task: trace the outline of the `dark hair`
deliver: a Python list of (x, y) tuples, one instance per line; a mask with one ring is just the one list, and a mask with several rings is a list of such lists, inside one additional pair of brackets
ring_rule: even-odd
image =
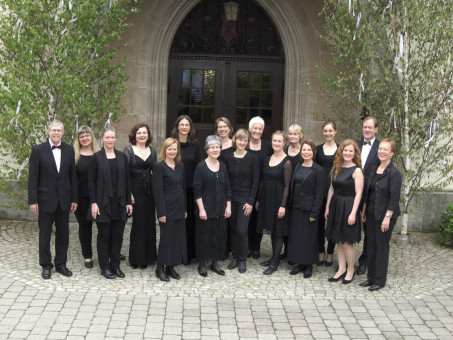
[(137, 131), (141, 128), (146, 128), (148, 133), (148, 139), (145, 144), (145, 146), (149, 146), (152, 141), (152, 136), (150, 132), (149, 126), (145, 123), (139, 123), (134, 126), (129, 134), (129, 140), (130, 144), (135, 145), (136, 145), (136, 135)]
[(188, 136), (187, 141), (190, 144), (195, 144), (198, 140), (196, 136), (196, 132), (192, 119), (187, 115), (181, 115), (175, 120), (174, 127), (171, 132), (171, 137), (172, 137), (179, 141), (179, 137), (178, 126), (180, 122), (184, 119), (188, 120), (190, 125), (190, 128)]
[(337, 130), (336, 125), (334, 121), (330, 120), (328, 120), (322, 125), (322, 129), (324, 129), (327, 125), (331, 125), (336, 132)]
[(306, 144), (310, 146), (313, 154), (312, 158), (314, 161), (316, 157), (316, 153), (317, 149), (315, 143), (311, 140), (308, 139), (301, 142), (301, 154), (302, 152), (302, 148), (304, 144)]

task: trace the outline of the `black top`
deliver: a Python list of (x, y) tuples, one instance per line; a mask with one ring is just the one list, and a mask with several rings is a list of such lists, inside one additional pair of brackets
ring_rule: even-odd
[[(325, 184), (326, 182), (325, 196), (327, 196), (331, 181), (330, 180), (330, 172), (333, 166), (334, 161), (336, 156), (336, 150), (333, 155), (325, 155), (323, 148), (323, 147), (325, 143), (324, 143), (317, 146), (316, 157), (315, 162), (320, 165), (324, 169), (326, 177), (326, 179)], [(337, 143), (337, 149), (339, 145)]]
[(186, 188), (192, 187), (195, 169), (200, 160), (200, 148), (199, 144), (191, 144), (187, 142), (180, 142), (181, 148), (181, 160), (184, 164), (185, 178), (185, 182)]
[(369, 191), (367, 197), (367, 204), (373, 203), (374, 204), (376, 199), (377, 189), (376, 185), (378, 180), (379, 180), (385, 175), (383, 174), (378, 174), (376, 173), (372, 178), (370, 181)]
[(254, 155), (258, 160), (258, 161), (260, 168), (260, 173), (262, 173), (263, 165), (265, 159), (273, 154), (273, 151), (271, 143), (269, 141), (261, 139), (261, 149), (259, 150), (253, 150), (249, 149), (248, 151)]
[(144, 160), (140, 157), (135, 154), (131, 145), (129, 145), (123, 150), (128, 159), (129, 163), (129, 171), (131, 177), (138, 177), (143, 179), (144, 191), (147, 194), (151, 194), (151, 178), (153, 169), (153, 165), (157, 162), (157, 158), (156, 151), (149, 145), (150, 154), (146, 160)]
[(314, 162), (311, 167), (306, 167), (299, 163), (296, 166), (291, 185), (291, 207), (306, 211), (310, 211), (310, 218), (318, 219), (324, 196), (324, 192), (326, 177), (324, 169), (319, 165)]
[(232, 194), (232, 201), (240, 203), (247, 203), (253, 206), (259, 186), (259, 166), (258, 161), (252, 153), (247, 152), (243, 158), (238, 158), (234, 156), (234, 152), (230, 152), (225, 156), (224, 160), (228, 173)]
[(186, 195), (184, 179), (184, 164), (181, 162), (175, 165), (175, 169), (174, 170), (165, 163), (165, 161), (161, 161), (154, 164), (153, 171), (152, 186), (158, 217), (166, 216), (167, 220), (171, 220), (184, 219), (187, 210), (186, 205)]
[[(365, 164), (362, 164), (363, 173), (364, 173), (365, 180), (369, 177), (371, 169), (375, 166), (377, 167), (380, 165), (380, 161), (377, 155), (377, 153), (380, 141), (376, 138), (373, 143), (370, 150), (369, 154), (366, 160)], [(364, 140), (362, 139), (358, 141), (358, 145), (361, 152), (363, 152), (362, 151)]]
[(219, 157), (218, 160), (224, 162), (225, 164), (224, 160), (226, 156), (227, 155), (233, 153), (235, 150), (235, 148), (231, 146), (230, 147), (223, 149), (222, 149)]
[[(206, 161), (202, 161), (197, 166), (195, 170), (193, 184), (194, 200), (201, 198), (208, 218), (216, 218), (224, 215), (226, 207), (227, 201), (231, 201), (231, 190), (227, 170), (225, 164), (219, 161), (220, 166), (219, 171), (215, 172), (211, 171), (207, 166)], [(199, 212), (198, 205), (195, 203), (196, 215), (199, 216)]]
[(285, 153), (286, 153), (288, 157), (291, 161), (294, 170), (298, 163), (302, 162), (303, 160), (301, 156), (301, 152), (300, 152), (294, 156), (290, 156), (288, 153), (289, 146), (285, 147)]
[(85, 156), (87, 155), (80, 155), (79, 158), (78, 162), (76, 166), (78, 183), (78, 191), (79, 197), (89, 197), (88, 184), (88, 170), (90, 161), (93, 156), (94, 155)]

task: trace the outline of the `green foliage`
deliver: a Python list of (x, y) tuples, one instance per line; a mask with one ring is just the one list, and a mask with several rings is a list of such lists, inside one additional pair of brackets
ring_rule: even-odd
[(453, 246), (453, 203), (452, 205), (448, 206), (442, 214), (438, 227), (438, 232), (439, 238), (441, 243), (448, 246)]
[(322, 113), (329, 118), (333, 114), (360, 137), (361, 117), (368, 115), (375, 116), (379, 122), (379, 138), (389, 137), (397, 141), (398, 148), (394, 160), (404, 177), (403, 213), (407, 213), (408, 204), (422, 192), (440, 190), (453, 181), (452, 142), (453, 120), (451, 111), (453, 96), (453, 8), (449, 1), (419, 0), (387, 1), (383, 0), (351, 0), (352, 7), (350, 12), (347, 1), (326, 0), (321, 14), (325, 17), (325, 28), (321, 38), (332, 50), (332, 65), (328, 68), (319, 66), (320, 89), (330, 94), (328, 105), (329, 111)]
[(27, 166), (21, 171), (19, 183), (15, 181), (18, 175), (18, 168), (29, 156), (32, 146), (44, 141), (47, 137), (46, 130), (47, 124), (55, 118), (64, 122), (66, 131), (64, 140), (70, 143), (74, 133), (77, 114), (79, 125), (89, 125), (98, 131), (102, 128), (111, 111), (113, 122), (126, 112), (120, 101), (128, 77), (123, 71), (125, 59), (116, 58), (116, 51), (121, 45), (117, 42), (126, 28), (130, 26), (126, 21), (127, 16), (137, 10), (132, 6), (133, 0), (86, 0), (82, 1), (66, 0), (0, 0), (0, 109), (2, 113), (0, 117), (0, 130), (1, 172), (0, 190), (19, 205), (26, 203), (25, 189), (28, 176)]

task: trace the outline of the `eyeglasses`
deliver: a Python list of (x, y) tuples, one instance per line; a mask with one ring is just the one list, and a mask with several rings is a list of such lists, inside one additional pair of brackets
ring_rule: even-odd
[(185, 123), (181, 123), (177, 125), (180, 127), (190, 127), (190, 124), (189, 123), (183, 124)]
[(213, 146), (209, 146), (208, 149), (211, 150), (219, 150), (222, 148), (219, 146), (215, 145)]
[(91, 135), (90, 134), (87, 134), (83, 135), (79, 135), (78, 138), (81, 139), (87, 139), (91, 138)]

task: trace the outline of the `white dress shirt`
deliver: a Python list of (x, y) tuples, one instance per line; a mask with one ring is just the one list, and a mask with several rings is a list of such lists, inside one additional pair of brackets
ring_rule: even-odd
[[(61, 159), (61, 150), (60, 148), (56, 148), (52, 150), (52, 151), (55, 161), (58, 173), (59, 173), (60, 169)], [(53, 145), (49, 138), (49, 141), (51, 148)], [(61, 140), (58, 145), (56, 146), (60, 146), (61, 144)]]
[[(362, 168), (364, 168), (368, 157), (372, 146), (376, 139), (376, 137), (375, 136), (370, 142), (371, 145), (367, 144), (366, 145), (364, 144), (362, 145), (361, 156)], [(365, 139), (364, 142), (365, 144)]]

